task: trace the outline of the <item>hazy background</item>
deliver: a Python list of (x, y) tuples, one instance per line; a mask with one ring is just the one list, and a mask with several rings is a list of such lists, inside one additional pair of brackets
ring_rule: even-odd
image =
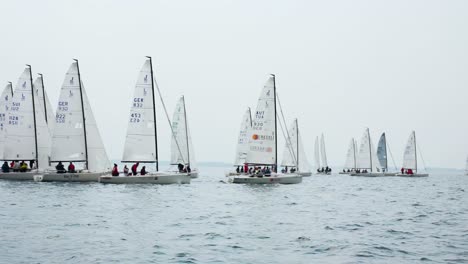
[[(255, 107), (258, 95), (269, 73), (276, 73), (278, 90), (288, 123), (297, 116), (311, 164), (314, 138), (323, 132), (326, 138), (329, 163), (338, 166), (343, 165), (350, 137), (360, 138), (365, 127), (370, 127), (375, 145), (381, 132), (385, 131), (392, 151), (399, 167), (403, 150), (411, 130), (415, 130), (427, 166), (463, 168), (468, 151), (467, 93), (468, 79), (468, 1), (235, 1), (0, 1), (0, 81), (1, 89), (9, 80), (15, 84), (26, 63), (31, 64), (34, 72), (44, 73), (46, 89), (55, 108), (59, 91), (66, 71), (74, 58), (79, 58), (83, 80), (110, 158), (121, 159), (133, 87), (146, 55), (153, 55), (155, 73), (171, 115), (179, 95), (185, 95), (197, 160), (232, 162), (241, 118), (247, 106)], [(158, 118), (161, 160), (169, 160), (170, 128), (159, 106)], [(280, 154), (285, 140), (280, 136)]]

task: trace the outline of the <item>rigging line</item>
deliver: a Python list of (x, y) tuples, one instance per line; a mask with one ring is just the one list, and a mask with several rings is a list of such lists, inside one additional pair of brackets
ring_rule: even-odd
[(398, 169), (395, 162), (393, 155), (390, 148), (390, 144), (388, 143), (388, 139), (386, 139), (387, 146), (386, 146), (389, 152), (394, 166), (396, 171), (398, 171)]
[[(424, 159), (422, 155), (422, 150), (421, 152), (420, 148), (418, 144), (416, 144), (416, 147), (419, 152), (419, 154), (423, 163), (424, 167), (424, 169), (427, 173), (427, 167)], [(417, 157), (416, 158), (417, 160)]]
[[(283, 134), (284, 138), (286, 141), (287, 143), (288, 141), (285, 131), (284, 133), (285, 128), (283, 126), (282, 122), (279, 122), (282, 134)], [(294, 159), (294, 156), (293, 156), (290, 144), (286, 144), (288, 145), (288, 149), (290, 153), (293, 157)], [(277, 116), (279, 120), (279, 116), (277, 112)], [(284, 160), (284, 157), (283, 158)]]
[[(278, 106), (279, 104), (280, 111), (286, 131), (287, 139), (285, 137), (288, 147), (288, 149), (293, 158), (294, 162), (297, 165), (295, 166), (299, 165), (297, 159), (297, 158), (292, 147), (291, 136), (290, 138), (289, 132), (287, 129), (287, 124), (286, 124), (283, 112), (281, 103), (280, 102), (279, 95), (277, 92), (276, 96), (278, 101)], [(280, 120), (280, 126), (281, 124), (281, 118)], [(277, 113), (278, 119), (279, 117)], [(284, 132), (283, 130), (283, 134), (284, 136)], [(297, 147), (299, 147), (298, 145)]]
[(162, 95), (160, 91), (159, 86), (156, 80), (156, 78), (154, 78), (154, 82), (159, 95), (166, 117), (170, 127), (172, 136), (176, 143), (180, 156), (181, 154), (182, 160), (185, 164), (184, 156), (183, 158), (182, 152), (176, 137), (173, 129), (171, 121), (168, 114), (167, 109), (164, 102)]

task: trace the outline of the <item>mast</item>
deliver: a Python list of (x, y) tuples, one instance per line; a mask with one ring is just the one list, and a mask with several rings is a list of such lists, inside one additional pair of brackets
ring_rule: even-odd
[(13, 89), (12, 82), (8, 82), (10, 86), (11, 94), (13, 97)]
[(186, 134), (187, 150), (187, 166), (190, 166), (190, 161), (189, 144), (188, 128), (187, 121), (186, 110), (185, 103), (185, 99), (183, 95), (182, 97), (183, 104), (184, 110), (184, 117)]
[(417, 151), (416, 138), (415, 131), (412, 132), (413, 134), (415, 149), (415, 173), (417, 173)]
[(368, 137), (368, 141), (370, 153), (369, 151), (370, 158), (369, 156), (370, 160), (370, 165), (371, 169), (370, 167), (371, 172), (373, 172), (372, 159), (372, 153), (371, 142), (369, 129), (367, 127)]
[(276, 84), (275, 75), (273, 74), (270, 75), (273, 77), (273, 81), (274, 99), (274, 106), (275, 124), (275, 164), (274, 162), (275, 168), (275, 172), (277, 172), (277, 115), (276, 98)]
[(296, 117), (296, 145), (297, 143), (296, 150), (296, 170), (299, 171), (299, 132), (298, 121)]
[(37, 74), (40, 76), (41, 80), (43, 96), (43, 100), (45, 116), (45, 120), (48, 125), (47, 112), (47, 108), (45, 95), (45, 91), (43, 79), (43, 75), (40, 73)]
[(87, 171), (89, 166), (88, 163), (88, 150), (87, 137), (86, 122), (84, 104), (83, 93), (82, 88), (81, 77), (79, 67), (79, 63), (77, 59), (74, 59), (74, 62), (75, 60), (77, 66), (78, 80), (80, 93), (81, 105), (82, 110), (83, 128), (84, 134), (85, 152), (85, 156), (86, 154), (85, 161), (85, 167)]
[(28, 65), (25, 66), (29, 67), (30, 75), (31, 92), (32, 98), (31, 96), (32, 101), (33, 111), (34, 129), (35, 143), (35, 160), (36, 168), (39, 169), (38, 158), (38, 147), (37, 134), (36, 115), (35, 107), (34, 94), (34, 90), (32, 76), (32, 69), (31, 65), (26, 64)]
[(146, 56), (149, 60), (150, 61), (151, 77), (152, 83), (151, 81), (152, 88), (153, 98), (153, 110), (154, 124), (155, 142), (155, 149), (156, 167), (156, 171), (159, 171), (158, 151), (157, 136), (156, 116), (155, 99), (154, 80), (153, 74), (152, 59), (150, 56)]

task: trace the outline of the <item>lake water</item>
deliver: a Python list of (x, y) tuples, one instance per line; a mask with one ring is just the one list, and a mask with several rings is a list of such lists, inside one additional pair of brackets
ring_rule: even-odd
[(468, 176), (450, 173), (433, 174), (429, 177), (412, 179), (395, 177), (377, 178), (350, 177), (346, 175), (305, 177), (302, 184), (292, 185), (254, 186), (222, 183), (227, 167), (200, 167), (201, 175), (189, 185), (120, 185), (18, 182), (0, 181), (0, 263), (261, 263), (468, 263)]

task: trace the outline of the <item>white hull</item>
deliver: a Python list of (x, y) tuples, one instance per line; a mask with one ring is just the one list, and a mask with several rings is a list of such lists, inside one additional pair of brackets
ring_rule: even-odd
[(339, 174), (345, 175), (352, 174), (352, 172), (339, 172)]
[(32, 171), (34, 172), (18, 172), (0, 173), (0, 179), (4, 180), (23, 181), (32, 181), (34, 176), (35, 175), (39, 175), (42, 173), (35, 171), (37, 172)]
[(178, 174), (180, 173), (170, 174), (161, 173), (159, 174), (148, 174), (143, 176), (139, 175), (135, 176), (122, 176), (124, 177), (107, 175), (99, 177), (99, 182), (103, 183), (116, 184), (189, 184), (191, 179), (191, 175), (185, 174)]
[(405, 177), (427, 177), (430, 175), (428, 174), (422, 174), (418, 173), (414, 174), (403, 174), (399, 173), (394, 176)]
[(298, 174), (303, 177), (308, 177), (312, 176), (312, 172), (295, 172), (295, 174)]
[(294, 184), (301, 183), (302, 181), (302, 176), (297, 174), (274, 174), (268, 177), (262, 177), (252, 176), (254, 177), (246, 176), (236, 176), (230, 177), (229, 182), (233, 183), (242, 184)]
[(318, 172), (320, 173), (315, 173), (315, 175), (331, 175), (331, 172)]
[(108, 174), (109, 172), (94, 173), (84, 172), (81, 172), (77, 173), (44, 173), (40, 175), (35, 175), (34, 177), (34, 181), (41, 182), (98, 182), (98, 180), (100, 176)]
[(351, 173), (350, 176), (354, 176), (369, 177), (387, 177), (394, 176), (397, 174), (395, 173), (388, 173), (390, 172), (385, 173), (379, 172), (381, 173), (374, 173), (370, 172), (372, 173)]

